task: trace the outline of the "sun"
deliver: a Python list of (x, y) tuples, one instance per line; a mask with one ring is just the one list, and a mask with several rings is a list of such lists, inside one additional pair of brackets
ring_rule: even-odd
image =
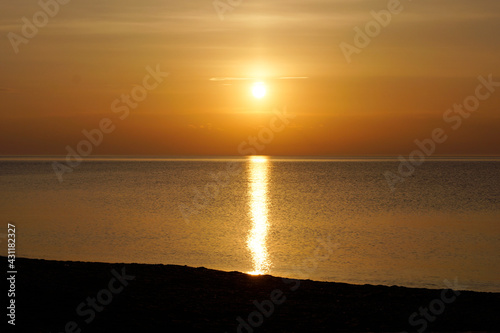
[(259, 99), (263, 98), (266, 94), (267, 90), (266, 89), (266, 85), (262, 82), (257, 82), (253, 84), (252, 89), (252, 93), (255, 98)]

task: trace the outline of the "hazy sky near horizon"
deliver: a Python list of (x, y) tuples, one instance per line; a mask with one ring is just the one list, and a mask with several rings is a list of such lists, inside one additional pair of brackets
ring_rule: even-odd
[[(400, 0), (401, 13), (391, 15), (391, 21), (347, 62), (339, 45), (344, 42), (355, 46), (355, 26), (364, 30), (367, 23), (374, 20), (370, 12), (388, 9), (388, 1), (368, 0), (243, 0), (220, 20), (211, 0), (174, 1), (170, 0), (73, 0), (59, 7), (58, 12), (32, 37), (13, 47), (10, 32), (22, 37), (23, 16), (30, 21), (41, 8), (38, 1), (2, 1), (0, 8), (0, 122), (0, 155), (37, 154), (66, 155), (66, 145), (75, 148), (85, 137), (81, 131), (97, 128), (102, 118), (110, 118), (115, 131), (103, 135), (102, 143), (92, 149), (92, 155), (179, 155), (190, 154), (239, 155), (239, 144), (269, 126), (274, 110), (285, 108), (296, 117), (258, 153), (273, 155), (406, 155), (416, 148), (414, 141), (429, 138), (434, 128), (442, 128), (449, 138), (437, 146), (435, 155), (500, 155), (500, 86), (480, 106), (454, 130), (442, 117), (446, 111), (475, 93), (479, 76), (491, 76), (500, 83), (500, 0)], [(142, 84), (148, 67), (170, 73), (122, 119), (113, 103)], [(258, 81), (266, 83), (268, 93), (262, 100), (251, 95), (252, 84)]]

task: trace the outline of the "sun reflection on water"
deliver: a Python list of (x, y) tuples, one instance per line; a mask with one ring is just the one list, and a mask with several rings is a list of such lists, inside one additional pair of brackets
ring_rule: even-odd
[(249, 183), (250, 183), (249, 196), (250, 213), (252, 222), (252, 227), (247, 240), (247, 245), (251, 252), (253, 263), (253, 271), (248, 274), (257, 275), (269, 273), (270, 263), (266, 243), (266, 239), (269, 227), (267, 205), (267, 194), (268, 172), (269, 162), (267, 157), (259, 156), (252, 156), (249, 161), (250, 176)]

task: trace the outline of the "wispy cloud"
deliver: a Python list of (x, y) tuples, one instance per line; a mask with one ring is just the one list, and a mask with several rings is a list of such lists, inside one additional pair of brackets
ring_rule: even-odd
[[(255, 80), (260, 78), (254, 77), (214, 77), (209, 79), (211, 81), (230, 81), (249, 80)], [(287, 76), (286, 77), (270, 78), (267, 79), (271, 79), (288, 80), (297, 79), (307, 79), (310, 77), (300, 76), (295, 77), (291, 76)]]
[(278, 79), (286, 80), (295, 79), (307, 79), (310, 77), (279, 77)]
[(247, 78), (239, 77), (241, 78), (235, 77), (214, 77), (209, 79), (211, 81), (229, 81), (246, 80), (251, 80), (256, 78)]

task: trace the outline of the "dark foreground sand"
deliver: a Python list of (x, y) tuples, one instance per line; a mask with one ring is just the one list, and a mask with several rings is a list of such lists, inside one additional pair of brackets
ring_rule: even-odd
[[(16, 332), (250, 332), (272, 332), (413, 331), (425, 328), (429, 331), (500, 331), (500, 293), (459, 292), (436, 290), (320, 282), (305, 280), (298, 281), (269, 276), (251, 276), (237, 272), (225, 272), (207, 269), (170, 265), (114, 264), (17, 259), (16, 304)], [(432, 305), (437, 315), (428, 310), (428, 316), (417, 314), (412, 325), (408, 320), (411, 314)], [(6, 263), (6, 258), (1, 256), (2, 262)]]

